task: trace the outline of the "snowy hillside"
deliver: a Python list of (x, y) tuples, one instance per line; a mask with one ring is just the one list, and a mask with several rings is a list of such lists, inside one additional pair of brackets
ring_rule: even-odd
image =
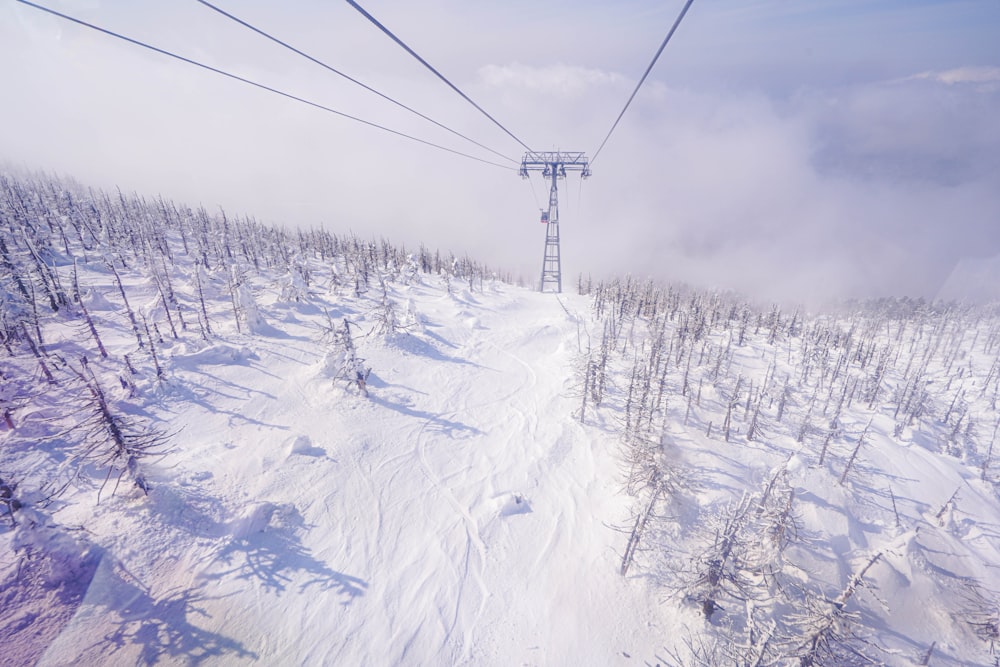
[(1000, 555), (1000, 509), (993, 446), (1000, 417), (1000, 318), (995, 310), (896, 300), (851, 305), (836, 313), (812, 314), (755, 306), (730, 295), (623, 280), (579, 287), (586, 294), (543, 295), (509, 284), (475, 261), (319, 232), (289, 232), (176, 206), (49, 181), (7, 178), (0, 182), (0, 412), (0, 641), (8, 664), (599, 665), (996, 665)]

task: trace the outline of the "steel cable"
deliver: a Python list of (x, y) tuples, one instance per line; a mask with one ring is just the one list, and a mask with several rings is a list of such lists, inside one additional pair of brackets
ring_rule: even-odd
[(514, 168), (487, 160), (436, 144), (364, 119), (341, 112), (320, 104), (225, 71), (107, 29), (98, 26), (26, 0), (17, 0), (17, 2), (113, 37), (226, 77), (348, 119), (409, 139), (422, 144), (476, 161), (513, 171)]

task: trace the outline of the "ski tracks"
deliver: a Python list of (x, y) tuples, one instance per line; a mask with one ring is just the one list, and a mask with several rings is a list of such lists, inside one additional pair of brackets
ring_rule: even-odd
[[(561, 522), (577, 515), (574, 501), (560, 496), (560, 490), (538, 488), (574, 435), (548, 426), (551, 417), (560, 424), (566, 415), (546, 412), (561, 409), (573, 330), (545, 304), (536, 307), (544, 322), (512, 321), (502, 312), (485, 312), (473, 327), (450, 331), (463, 362), (442, 360), (418, 378), (381, 373), (385, 386), (374, 390), (370, 401), (359, 401), (359, 417), (370, 422), (371, 446), (352, 447), (358, 456), (345, 455), (351, 462), (343, 493), (358, 505), (346, 509), (369, 517), (355, 524), (362, 532), (350, 537), (364, 561), (371, 584), (366, 626), (355, 627), (370, 641), (379, 641), (395, 664), (471, 664), (488, 658), (515, 627), (534, 635), (528, 598), (523, 598), (526, 587), (545, 587), (547, 553), (566, 547), (566, 535), (559, 535)], [(532, 507), (522, 492), (542, 492), (547, 507), (543, 515), (531, 515)]]
[[(460, 503), (449, 487), (444, 485), (428, 459), (427, 450), (427, 428), (438, 419), (431, 418), (424, 421), (417, 434), (415, 451), (422, 470), (434, 489), (440, 493), (461, 517), (465, 533), (466, 545), (463, 561), (462, 582), (458, 589), (454, 610), (442, 650), (453, 640), (455, 630), (458, 625), (466, 589), (466, 582), (471, 578), (479, 589), (480, 602), (471, 625), (464, 630), (461, 648), (461, 659), (468, 659), (472, 643), (472, 635), (490, 595), (483, 573), (486, 561), (486, 548), (479, 532), (479, 527), (466, 506)], [(473, 548), (478, 559), (474, 565), (471, 552)], [(449, 416), (458, 416), (465, 410), (460, 410)]]
[[(475, 331), (464, 344), (469, 356), (485, 364), (471, 372), (461, 368), (455, 377), (437, 377), (438, 389), (448, 387), (447, 391), (439, 394), (438, 404), (453, 407), (450, 411), (425, 418), (415, 436), (413, 455), (430, 486), (426, 502), (433, 502), (432, 495), (437, 494), (448, 504), (458, 521), (446, 529), (453, 534), (461, 525), (463, 546), (452, 541), (452, 557), (458, 566), (458, 582), (448, 625), (438, 656), (467, 663), (472, 659), (478, 631), (492, 595), (486, 570), (489, 566), (488, 547), (482, 533), (483, 526), (496, 518), (494, 493), (498, 476), (524, 479), (526, 471), (526, 443), (532, 442), (537, 420), (523, 405), (522, 396), (532, 396), (539, 378), (529, 363), (503, 349)], [(457, 440), (452, 437), (441, 438), (436, 427), (468, 421), (476, 437)], [(442, 540), (455, 539), (442, 532)]]

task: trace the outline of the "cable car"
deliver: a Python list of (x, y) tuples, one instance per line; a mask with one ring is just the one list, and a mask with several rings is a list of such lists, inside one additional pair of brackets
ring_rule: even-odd
[(540, 222), (543, 224), (548, 224), (549, 220), (549, 215), (548, 211), (542, 211), (541, 213)]

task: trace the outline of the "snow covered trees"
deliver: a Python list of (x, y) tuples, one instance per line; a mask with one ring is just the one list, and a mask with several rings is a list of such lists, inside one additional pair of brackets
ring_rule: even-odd
[(878, 648), (863, 636), (860, 615), (847, 606), (860, 588), (866, 584), (866, 575), (882, 556), (882, 551), (877, 551), (868, 558), (857, 572), (852, 573), (843, 589), (832, 599), (819, 595), (804, 595), (804, 607), (793, 615), (792, 624), (796, 634), (786, 640), (788, 652), (796, 659), (801, 667), (819, 667), (829, 665), (845, 665), (878, 664), (877, 660), (868, 654)]
[[(922, 524), (945, 532), (963, 530), (952, 501), (925, 506), (921, 493), (887, 470), (885, 463), (905, 448), (954, 460), (942, 468), (972, 469), (957, 480), (972, 477), (990, 485), (1000, 390), (996, 309), (892, 299), (845, 304), (820, 316), (751, 304), (731, 294), (708, 293), (672, 285), (658, 288), (627, 279), (588, 285), (595, 321), (605, 323), (613, 341), (608, 386), (613, 388), (601, 404), (583, 402), (592, 423), (605, 424), (615, 414), (622, 447), (622, 487), (633, 500), (624, 530), (621, 573), (635, 577), (649, 571), (707, 624), (675, 644), (678, 664), (795, 665), (879, 664), (886, 656), (873, 648), (867, 626), (877, 617), (888, 624), (879, 600), (854, 594), (890, 575), (868, 526), (889, 526), (886, 537)], [(949, 649), (928, 641), (909, 653), (914, 663)], [(685, 481), (670, 494), (659, 485), (671, 478)], [(985, 615), (976, 627), (989, 635), (992, 617)], [(961, 609), (960, 596), (949, 595), (945, 604)], [(941, 502), (956, 489), (951, 486), (939, 492)]]
[(0, 476), (0, 505), (8, 516), (13, 526), (17, 526), (17, 520), (15, 514), (22, 506), (22, 505), (16, 494), (17, 484), (14, 482), (6, 482)]
[(266, 331), (267, 324), (260, 311), (250, 286), (246, 271), (235, 265), (230, 267), (228, 278), (228, 285), (237, 331), (249, 334), (258, 334)]
[[(358, 307), (369, 314), (343, 319), (343, 325), (329, 328), (337, 375), (365, 393), (370, 370), (355, 348), (349, 320), (359, 321), (376, 334), (389, 336), (413, 326), (392, 295), (396, 285), (417, 285), (420, 272), (444, 275), (481, 291), (485, 281), (505, 276), (469, 258), (446, 255), (423, 248), (413, 254), (388, 242), (337, 236), (323, 230), (298, 231), (262, 225), (250, 218), (195, 209), (158, 199), (150, 201), (135, 195), (88, 190), (46, 177), (0, 175), (0, 354), (7, 355), (1, 367), (0, 428), (11, 442), (59, 431), (30, 423), (21, 428), (22, 408), (77, 387), (86, 396), (85, 423), (77, 432), (81, 448), (105, 463), (110, 475), (128, 474), (144, 489), (149, 487), (140, 460), (164, 441), (132, 414), (121, 413), (113, 395), (119, 384), (129, 399), (141, 402), (152, 378), (158, 391), (170, 391), (172, 354), (178, 347), (197, 348), (234, 333), (249, 337), (272, 334), (252, 286), (265, 272), (279, 280), (281, 302), (308, 312), (319, 282), (329, 284), (333, 300), (352, 299), (339, 288), (353, 285)], [(373, 280), (382, 288), (370, 307), (367, 294)], [(130, 343), (117, 335), (123, 324), (130, 333)]]
[(324, 362), (325, 370), (334, 380), (344, 381), (347, 385), (356, 387), (363, 396), (368, 397), (367, 382), (371, 369), (364, 366), (364, 359), (358, 356), (351, 331), (351, 324), (347, 317), (343, 319), (341, 327), (336, 326), (327, 314), (328, 326), (324, 327), (324, 338), (329, 346)]
[(94, 459), (107, 468), (107, 475), (98, 493), (98, 501), (105, 485), (114, 473), (118, 472), (115, 488), (127, 472), (136, 486), (148, 495), (151, 488), (146, 475), (140, 468), (141, 460), (154, 454), (161, 453), (167, 441), (166, 435), (148, 426), (141, 426), (131, 419), (113, 411), (96, 375), (84, 357), (81, 361), (83, 371), (70, 367), (91, 394), (90, 415), (78, 427), (84, 430), (83, 457)]
[[(678, 641), (690, 652), (688, 664), (813, 665), (884, 659), (867, 645), (866, 626), (879, 625), (901, 663), (955, 660), (955, 642), (933, 636), (906, 646), (894, 634), (892, 580), (914, 587), (955, 578), (962, 590), (983, 573), (948, 574), (955, 563), (972, 562), (993, 548), (975, 513), (996, 496), (995, 440), (1000, 420), (1000, 316), (995, 309), (895, 300), (849, 304), (823, 314), (753, 304), (735, 295), (626, 278), (583, 286), (591, 296), (590, 339), (578, 346), (563, 414), (544, 418), (578, 420), (571, 431), (621, 445), (621, 470), (595, 471), (596, 476), (619, 476), (628, 501), (617, 508), (619, 561), (610, 566), (629, 580), (654, 578), (671, 592), (692, 632)], [(325, 373), (352, 391), (369, 392), (370, 368), (361, 355), (377, 358), (391, 347), (422, 351), (404, 331), (418, 320), (401, 304), (447, 279), (450, 304), (470, 302), (468, 291), (488, 292), (494, 273), (466, 258), (311, 230), (297, 232), (120, 193), (64, 192), (60, 187), (5, 180), (0, 189), (0, 523), (21, 522), (22, 503), (46, 483), (84, 494), (96, 489), (102, 504), (157, 506), (172, 482), (153, 455), (168, 442), (151, 414), (179, 396), (203, 401), (199, 386), (186, 385), (195, 358), (256, 366), (250, 349), (297, 344), (283, 324), (326, 327), (325, 367), (311, 351), (296, 358), (309, 372), (289, 378), (289, 392)], [(954, 605), (955, 634), (987, 649), (997, 636), (996, 605), (984, 585), (978, 613), (964, 603)], [(886, 547), (886, 538), (919, 525), (935, 531), (944, 563), (920, 562), (916, 552)], [(134, 482), (135, 488), (106, 501), (112, 478)], [(940, 598), (951, 605), (959, 596), (944, 585)], [(891, 611), (866, 593), (878, 587)], [(259, 399), (251, 385), (233, 389)]]
[(364, 397), (368, 397), (367, 382), (371, 369), (364, 366), (364, 360), (358, 356), (353, 341), (348, 320), (345, 317), (342, 329), (338, 330), (335, 346), (339, 350), (341, 357), (341, 367), (338, 376), (345, 379), (350, 383), (355, 384)]

